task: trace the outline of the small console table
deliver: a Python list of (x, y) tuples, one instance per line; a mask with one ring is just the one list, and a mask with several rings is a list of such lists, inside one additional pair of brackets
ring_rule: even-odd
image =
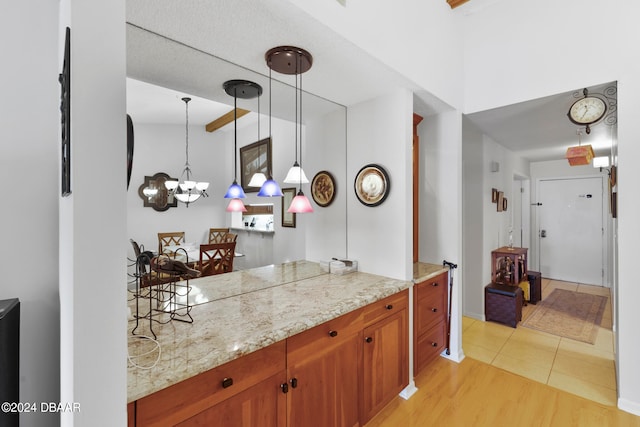
[(528, 279), (527, 272), (527, 248), (510, 247), (506, 246), (493, 250), (491, 254), (492, 272), (491, 281), (495, 283), (510, 284), (517, 287), (521, 281)]

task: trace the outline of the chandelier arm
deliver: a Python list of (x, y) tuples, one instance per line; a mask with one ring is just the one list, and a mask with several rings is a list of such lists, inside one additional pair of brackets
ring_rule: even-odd
[(237, 149), (237, 87), (235, 87), (234, 90), (234, 182), (237, 182), (237, 159), (236, 155)]

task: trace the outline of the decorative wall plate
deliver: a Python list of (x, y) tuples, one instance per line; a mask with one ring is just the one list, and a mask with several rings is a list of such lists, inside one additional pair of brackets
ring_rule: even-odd
[(336, 189), (335, 181), (332, 175), (327, 171), (319, 171), (314, 177), (311, 184), (311, 192), (314, 202), (321, 207), (327, 207), (332, 203), (335, 197)]
[(390, 186), (390, 182), (389, 177), (386, 171), (382, 166), (375, 164), (368, 164), (361, 169), (356, 176), (354, 184), (355, 193), (359, 201), (365, 205), (371, 207), (380, 205), (386, 198), (389, 192)]

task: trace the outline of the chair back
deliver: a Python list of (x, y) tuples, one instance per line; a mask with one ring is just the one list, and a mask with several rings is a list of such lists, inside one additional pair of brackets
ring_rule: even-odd
[(221, 274), (233, 271), (233, 264), (236, 242), (226, 242), (222, 243), (204, 244), (200, 245), (200, 253), (198, 267), (202, 276)]
[(225, 236), (224, 241), (227, 242), (236, 242), (237, 240), (238, 235), (233, 233), (226, 233)]
[(185, 232), (167, 232), (165, 233), (158, 233), (158, 255), (163, 254), (165, 246), (179, 245), (185, 242)]
[(210, 244), (215, 243), (221, 243), (225, 242), (225, 237), (228, 232), (229, 232), (229, 228), (210, 228), (209, 233), (208, 243)]

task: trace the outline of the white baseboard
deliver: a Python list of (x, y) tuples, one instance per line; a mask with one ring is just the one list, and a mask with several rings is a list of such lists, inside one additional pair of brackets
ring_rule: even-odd
[(399, 393), (399, 396), (404, 399), (407, 400), (414, 394), (418, 391), (418, 389), (415, 385), (414, 381), (412, 380), (411, 380), (408, 386)]
[(626, 412), (628, 412), (634, 415), (639, 416), (640, 416), (640, 403), (631, 401), (623, 398), (618, 398), (618, 408)]

